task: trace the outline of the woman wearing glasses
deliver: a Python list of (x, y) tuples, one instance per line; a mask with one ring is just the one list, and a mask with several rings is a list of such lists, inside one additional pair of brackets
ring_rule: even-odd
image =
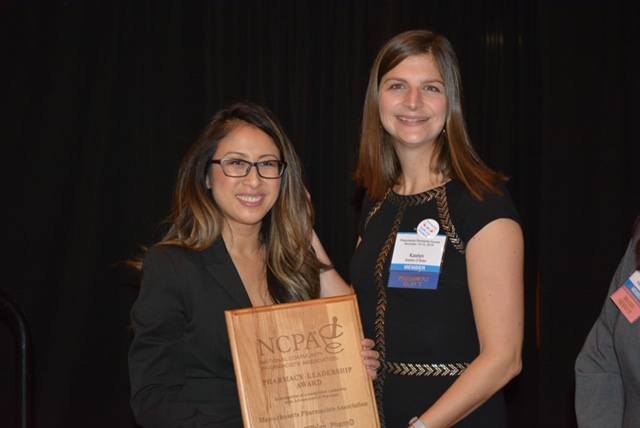
[[(142, 263), (143, 277), (140, 294), (131, 311), (134, 337), (129, 356), (133, 411), (137, 422), (144, 427), (242, 427), (242, 419), (224, 314), (226, 310), (349, 294), (353, 291), (336, 272), (313, 230), (314, 212), (303, 182), (300, 163), (291, 143), (275, 117), (263, 107), (245, 101), (217, 113), (185, 157), (179, 170), (172, 211), (168, 220), (169, 228), (162, 240), (148, 251)], [(372, 378), (378, 365), (377, 352), (370, 350), (373, 341), (364, 340), (362, 355)]]

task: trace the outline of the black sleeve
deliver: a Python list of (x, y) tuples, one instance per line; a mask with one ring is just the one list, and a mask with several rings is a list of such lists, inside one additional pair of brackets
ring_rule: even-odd
[(152, 247), (146, 256), (143, 265), (143, 278), (139, 296), (131, 311), (131, 319), (134, 335), (133, 341), (129, 352), (129, 370), (132, 393), (131, 404), (137, 423), (146, 428), (189, 428), (222, 426), (218, 424), (209, 423), (194, 404), (180, 395), (185, 381), (185, 370), (182, 340), (183, 328), (187, 322), (184, 306), (184, 285), (180, 280), (179, 270), (166, 247)]

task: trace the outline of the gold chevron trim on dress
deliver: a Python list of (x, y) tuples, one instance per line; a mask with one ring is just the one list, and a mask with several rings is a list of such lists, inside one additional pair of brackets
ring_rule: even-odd
[(439, 195), (446, 192), (444, 185), (437, 188), (431, 189), (422, 193), (413, 195), (399, 195), (395, 193), (389, 193), (387, 197), (392, 204), (405, 208), (409, 207), (423, 204), (430, 201)]
[(384, 270), (388, 257), (392, 250), (407, 207), (423, 204), (436, 198), (440, 220), (443, 229), (456, 249), (464, 255), (464, 244), (457, 234), (449, 213), (445, 185), (436, 188), (416, 195), (398, 195), (389, 189), (381, 201), (377, 202), (368, 214), (364, 225), (365, 229), (371, 219), (379, 210), (383, 204), (387, 200), (398, 208), (391, 230), (379, 254), (374, 267), (374, 276), (377, 294), (377, 302), (375, 324), (375, 340), (383, 367), (374, 383), (375, 392), (381, 428), (386, 428), (383, 404), (383, 388), (387, 374), (394, 374), (418, 376), (455, 376), (460, 374), (468, 367), (468, 363), (440, 364), (386, 363), (385, 317), (387, 306), (386, 286), (383, 282)]
[(365, 221), (364, 226), (365, 230), (368, 224), (369, 220), (375, 215), (388, 196), (391, 192), (392, 188), (389, 188), (382, 199), (378, 202), (376, 204), (370, 211)]
[[(377, 348), (381, 360), (386, 359), (386, 344), (384, 327), (387, 302), (386, 288), (383, 279), (384, 267), (389, 254), (393, 248), (397, 234), (404, 216), (405, 208), (400, 206), (397, 213), (391, 230), (385, 243), (378, 256), (374, 270), (374, 275), (378, 299), (377, 302), (375, 324), (375, 332)], [(386, 423), (383, 410), (383, 389), (385, 378), (384, 371), (380, 377), (379, 375), (374, 383), (381, 427), (386, 428)]]
[(389, 374), (408, 376), (458, 376), (462, 374), (470, 364), (468, 363), (431, 364), (405, 363), (392, 362), (386, 361), (381, 361), (381, 369)]
[(465, 243), (458, 235), (451, 219), (448, 205), (448, 201), (446, 191), (441, 191), (436, 197), (438, 211), (443, 230), (444, 230), (453, 246), (463, 255), (465, 254)]

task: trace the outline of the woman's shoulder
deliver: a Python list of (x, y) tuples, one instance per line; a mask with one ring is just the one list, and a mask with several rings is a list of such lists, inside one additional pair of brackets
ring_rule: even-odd
[(466, 242), (481, 229), (488, 224), (497, 219), (505, 218), (513, 220), (520, 224), (520, 217), (507, 189), (503, 182), (497, 186), (498, 193), (490, 192), (484, 194), (482, 200), (476, 198), (470, 190), (462, 183), (456, 180), (452, 180), (445, 185), (446, 191), (448, 208), (453, 224), (460, 233)]
[(222, 251), (219, 244), (215, 243), (210, 247), (202, 251), (198, 251), (177, 245), (169, 244), (159, 243), (150, 247), (145, 256), (143, 262), (143, 269), (148, 266), (169, 265), (177, 266), (192, 265), (201, 265)]
[(485, 192), (480, 200), (461, 182), (457, 180), (451, 180), (445, 184), (446, 193), (450, 204), (453, 202), (459, 205), (480, 209), (505, 209), (515, 211), (515, 207), (507, 187), (503, 182), (497, 183), (495, 192)]
[(176, 245), (158, 243), (150, 247), (145, 255), (145, 261), (152, 259), (192, 259), (196, 257), (198, 253), (190, 249)]

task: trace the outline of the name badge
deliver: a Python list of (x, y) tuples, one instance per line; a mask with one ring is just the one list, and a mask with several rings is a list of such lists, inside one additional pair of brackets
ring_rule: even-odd
[(616, 292), (610, 296), (613, 301), (630, 323), (634, 323), (640, 316), (640, 271), (635, 271), (631, 276)]
[[(392, 288), (419, 289), (435, 290), (437, 288), (447, 236), (432, 234), (438, 231), (439, 227), (431, 228), (426, 232), (418, 226), (416, 233), (398, 233), (396, 239), (393, 252), (388, 286)], [(422, 225), (430, 220), (426, 220), (420, 223)]]

